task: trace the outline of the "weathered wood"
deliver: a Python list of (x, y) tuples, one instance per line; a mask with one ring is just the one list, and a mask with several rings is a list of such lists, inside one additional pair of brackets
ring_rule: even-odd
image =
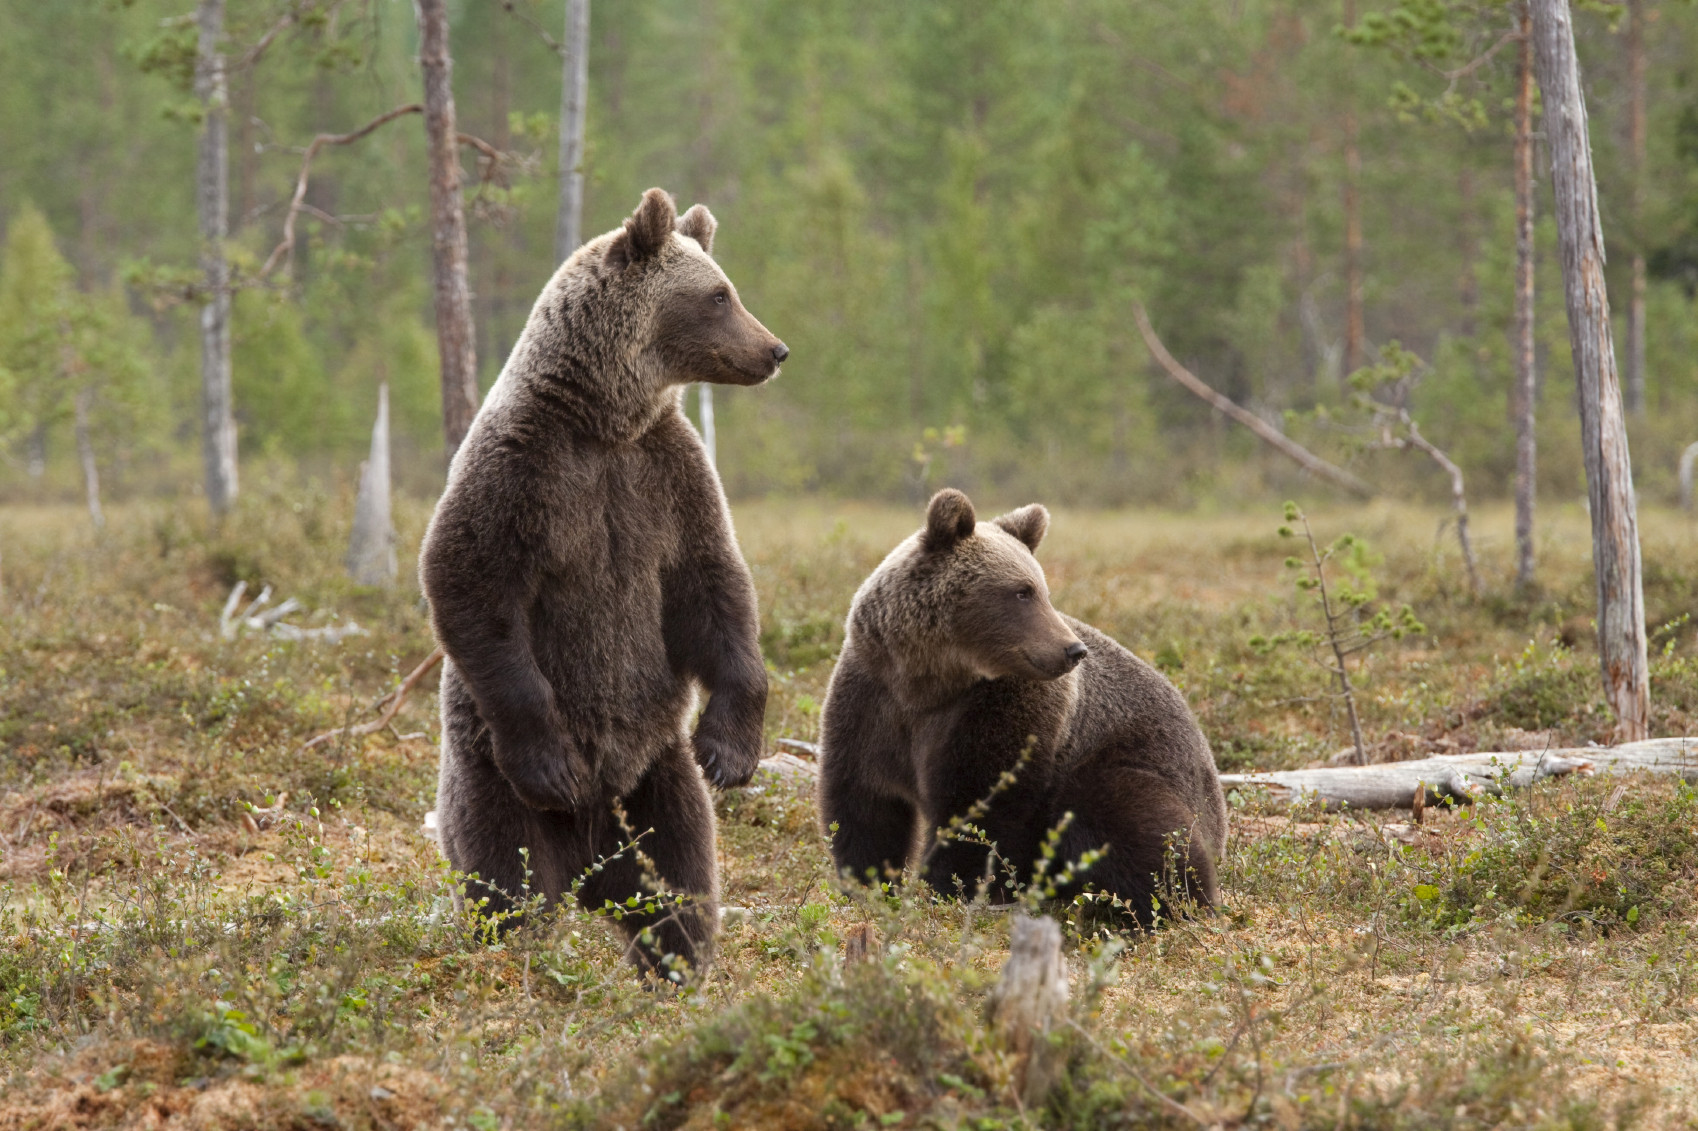
[(1061, 952), (1061, 931), (1055, 922), (1047, 917), (1033, 918), (1021, 915), (1011, 923), (1010, 956), (988, 1001), (989, 1020), (1016, 1059), (1016, 1078), (1025, 1107), (1038, 1105), (1065, 1067), (1065, 1058), (1051, 1045), (1047, 1035), (1065, 1025), (1069, 986)]
[(446, 0), (416, 0), (420, 37), (419, 58), (424, 80), (424, 113), (428, 143), (430, 215), (432, 243), (435, 321), (437, 331), (446, 454), (450, 461), (468, 431), (479, 404), (475, 342), (467, 264), (467, 237), (462, 198), (456, 122)]
[(1524, 590), (1533, 583), (1535, 566), (1534, 523), (1536, 496), (1536, 423), (1537, 399), (1535, 331), (1534, 152), (1532, 99), (1534, 76), (1531, 15), (1527, 0), (1520, 0), (1513, 186), (1516, 216), (1516, 258), (1512, 344), (1514, 376), (1510, 403), (1516, 439), (1515, 503), (1516, 587)]
[[(334, 729), (316, 736), (302, 745), (302, 751), (343, 736), (361, 736), (378, 732), (390, 725), (411, 691), (444, 657), (444, 651), (439, 645), (390, 692), (377, 701), (384, 708), (378, 719), (368, 723)], [(434, 828), (434, 810), (427, 817), (426, 824)]]
[(1134, 301), (1132, 307), (1135, 320), (1151, 355), (1173, 380), (1220, 412), (1251, 430), (1256, 436), (1312, 474), (1362, 497), (1370, 497), (1375, 493), (1373, 488), (1359, 478), (1310, 452), (1252, 413), (1216, 391), (1177, 361), (1167, 350), (1153, 329), (1142, 304)]
[(566, 0), (562, 57), (562, 105), (559, 135), (559, 193), (555, 253), (556, 263), (563, 263), (581, 243), (581, 219), (584, 181), (583, 163), (587, 96), (587, 59), (589, 40), (589, 0)]
[(1684, 449), (1680, 458), (1678, 468), (1680, 503), (1682, 508), (1689, 511), (1693, 508), (1694, 494), (1694, 465), (1698, 460), (1698, 442), (1694, 442)]
[(1569, 0), (1531, 0), (1536, 68), (1544, 106), (1545, 136), (1551, 153), (1553, 188), (1572, 354), (1576, 373), (1592, 530), (1598, 610), (1599, 653), (1605, 696), (1617, 718), (1617, 738), (1627, 742), (1648, 736), (1649, 695), (1647, 647), (1636, 508), (1620, 385), (1616, 367), (1604, 273), (1605, 254)]
[(346, 564), (352, 579), (362, 585), (392, 585), (398, 571), (396, 537), (391, 514), (391, 492), (388, 385), (380, 383), (378, 411), (372, 434), (369, 458), (361, 467), (354, 518)]
[(1303, 800), (1325, 809), (1413, 809), (1418, 789), (1422, 807), (1443, 802), (1469, 803), (1480, 796), (1501, 794), (1505, 788), (1523, 788), (1539, 780), (1573, 774), (1650, 772), (1680, 775), (1686, 781), (1698, 782), (1698, 737), (1645, 740), (1614, 747), (1553, 749), (1544, 751), (1494, 752), (1438, 756), (1401, 762), (1277, 772), (1219, 775), (1224, 788), (1266, 792), (1267, 801), (1281, 807)]
[(200, 0), (196, 15), (198, 38), (195, 83), (203, 114), (197, 173), (197, 208), (206, 299), (201, 312), (202, 410), (203, 456), (207, 499), (215, 517), (226, 513), (237, 495), (237, 435), (233, 412), (230, 329), (231, 288), (225, 244), (228, 234), (227, 92), (225, 59), (222, 49), (225, 0)]

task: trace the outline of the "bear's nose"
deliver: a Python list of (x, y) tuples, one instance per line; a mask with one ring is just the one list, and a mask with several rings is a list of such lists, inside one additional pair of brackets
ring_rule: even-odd
[(1081, 642), (1076, 641), (1065, 649), (1064, 655), (1070, 668), (1075, 667), (1088, 655), (1088, 647)]
[(776, 363), (781, 363), (785, 361), (789, 354), (788, 348), (784, 343), (780, 341), (771, 348), (771, 355)]

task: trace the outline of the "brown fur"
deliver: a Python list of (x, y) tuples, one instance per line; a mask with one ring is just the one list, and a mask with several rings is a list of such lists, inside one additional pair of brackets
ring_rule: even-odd
[[(933, 833), (989, 796), (989, 807), (975, 821), (1019, 880), (1029, 879), (1046, 832), (1073, 814), (1058, 847), (1063, 863), (1105, 846), (1109, 852), (1083, 877), (1090, 886), (1125, 899), (1144, 923), (1168, 873), (1168, 844), (1174, 836), (1189, 894), (1206, 905), (1216, 902), (1215, 862), (1225, 844), (1226, 811), (1209, 747), (1181, 695), (1165, 678), (1107, 636), (1054, 610), (1034, 551), (1048, 529), (1048, 512), (1035, 504), (980, 524), (966, 495), (945, 489), (929, 505), (926, 527), (896, 548), (858, 590), (849, 615), (847, 636), (823, 709), (820, 802), (837, 867), (858, 879), (899, 873), (919, 851), (923, 873), (942, 891), (974, 890), (987, 871), (986, 847)], [(1025, 754), (1015, 785), (996, 792), (999, 777), (1018, 765)], [(997, 895), (1010, 895), (1004, 872), (993, 878)]]
[[(700, 204), (677, 219), (668, 195), (652, 188), (624, 226), (581, 247), (546, 285), (517, 344), (458, 452), (421, 552), (421, 579), (446, 659), (442, 680), (443, 742), (437, 804), (442, 848), (454, 867), (481, 877), (474, 890), (504, 908), (526, 882), (520, 849), (529, 851), (530, 887), (553, 901), (623, 838), (613, 810), (620, 805), (664, 884), (695, 899), (664, 922), (624, 919), (628, 932), (654, 927), (656, 952), (635, 951), (642, 962), (673, 953), (699, 967), (708, 960), (717, 920), (713, 814), (700, 769), (720, 787), (746, 782), (758, 764), (766, 687), (752, 581), (737, 546), (721, 485), (680, 406), (680, 385), (696, 380), (755, 385), (773, 376), (788, 350), (739, 303), (735, 290), (707, 253), (716, 224)], [(638, 893), (644, 880), (628, 858), (595, 874), (578, 898), (591, 908)], [(700, 686), (712, 694), (693, 735), (686, 730)]]

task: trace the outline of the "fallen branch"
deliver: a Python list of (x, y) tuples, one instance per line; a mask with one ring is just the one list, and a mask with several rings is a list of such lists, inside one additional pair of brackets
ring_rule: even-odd
[(378, 719), (368, 723), (337, 728), (318, 735), (306, 742), (300, 749), (304, 751), (342, 736), (357, 737), (379, 732), (389, 726), (414, 686), (444, 658), (444, 651), (439, 645), (394, 689), (378, 700), (373, 707), (384, 707)]
[(1313, 454), (1257, 416), (1216, 391), (1182, 365), (1170, 354), (1154, 331), (1142, 304), (1134, 300), (1132, 307), (1136, 322), (1151, 355), (1173, 380), (1223, 414), (1243, 425), (1266, 443), (1311, 473), (1364, 498), (1375, 495), (1374, 488), (1351, 473)]
[(1468, 804), (1484, 795), (1500, 795), (1505, 789), (1525, 788), (1536, 781), (1573, 774), (1582, 776), (1644, 772), (1676, 774), (1690, 782), (1698, 782), (1698, 738), (1672, 738), (1642, 741), (1618, 746), (1448, 755), (1371, 765), (1275, 772), (1219, 775), (1223, 788), (1266, 793), (1266, 801), (1279, 808), (1306, 801), (1324, 809), (1413, 809), (1418, 796), (1422, 807), (1444, 803)]
[(283, 623), (283, 618), (304, 608), (298, 599), (292, 597), (275, 606), (268, 607), (273, 591), (269, 584), (238, 614), (236, 610), (246, 592), (247, 582), (239, 581), (233, 588), (220, 614), (220, 636), (226, 640), (233, 640), (242, 629), (265, 632), (282, 639), (295, 640), (324, 640), (335, 642), (349, 636), (364, 635), (366, 630), (352, 621), (309, 629)]

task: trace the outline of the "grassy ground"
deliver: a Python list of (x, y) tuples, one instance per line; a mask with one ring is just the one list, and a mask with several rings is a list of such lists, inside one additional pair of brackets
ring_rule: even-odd
[[(1571, 781), (1388, 832), (1393, 816), (1276, 815), (1235, 796), (1223, 912), (1139, 937), (1098, 930), (1065, 908), (1074, 1013), (1054, 1042), (1068, 1071), (1047, 1097), (1020, 1094), (1017, 1063), (982, 1023), (983, 1002), (1006, 955), (1008, 914), (902, 891), (842, 893), (832, 881), (807, 782), (770, 776), (718, 799), (727, 924), (713, 973), (686, 992), (640, 986), (600, 917), (573, 910), (498, 939), (446, 900), (450, 878), (418, 828), (434, 794), (435, 696), (417, 693), (386, 733), (300, 751), (306, 737), (369, 713), (369, 705), (432, 646), (415, 584), (364, 591), (340, 577), (348, 504), (301, 488), (259, 483), (220, 533), (183, 508), (122, 507), (98, 541), (73, 509), (0, 511), (0, 1080), (0, 1127), (694, 1127), (1017, 1126), (1576, 1127), (1692, 1125), (1698, 1106), (1698, 797), (1671, 781)], [(1381, 600), (1411, 604), (1429, 632), (1381, 647), (1361, 662), (1363, 722), (1377, 757), (1607, 739), (1588, 624), (1591, 587), (1585, 519), (1576, 509), (1545, 508), (1539, 593), (1509, 596), (1507, 514), (1478, 517), (1488, 592), (1469, 596), (1437, 510), (1382, 505), (1313, 515), (1323, 536), (1351, 530), (1370, 541)], [(1299, 654), (1258, 655), (1247, 640), (1302, 624), (1306, 601), (1292, 589), (1272, 511), (1212, 516), (1057, 513), (1042, 555), (1059, 608), (1094, 622), (1170, 673), (1195, 707), (1224, 768), (1286, 768), (1324, 759), (1347, 742), (1343, 719), (1318, 670)], [(850, 593), (885, 551), (919, 522), (908, 509), (777, 501), (738, 507), (739, 533), (756, 576), (773, 684), (767, 736), (812, 738)], [(1698, 604), (1697, 534), (1683, 517), (1652, 512), (1643, 519), (1657, 734), (1698, 733), (1698, 646), (1686, 617)], [(303, 627), (353, 620), (369, 631), (334, 645), (219, 636), (218, 610), (237, 579), (301, 599)], [(405, 575), (427, 513), (415, 504), (399, 514)], [(850, 936), (876, 939), (870, 961), (846, 961)]]

